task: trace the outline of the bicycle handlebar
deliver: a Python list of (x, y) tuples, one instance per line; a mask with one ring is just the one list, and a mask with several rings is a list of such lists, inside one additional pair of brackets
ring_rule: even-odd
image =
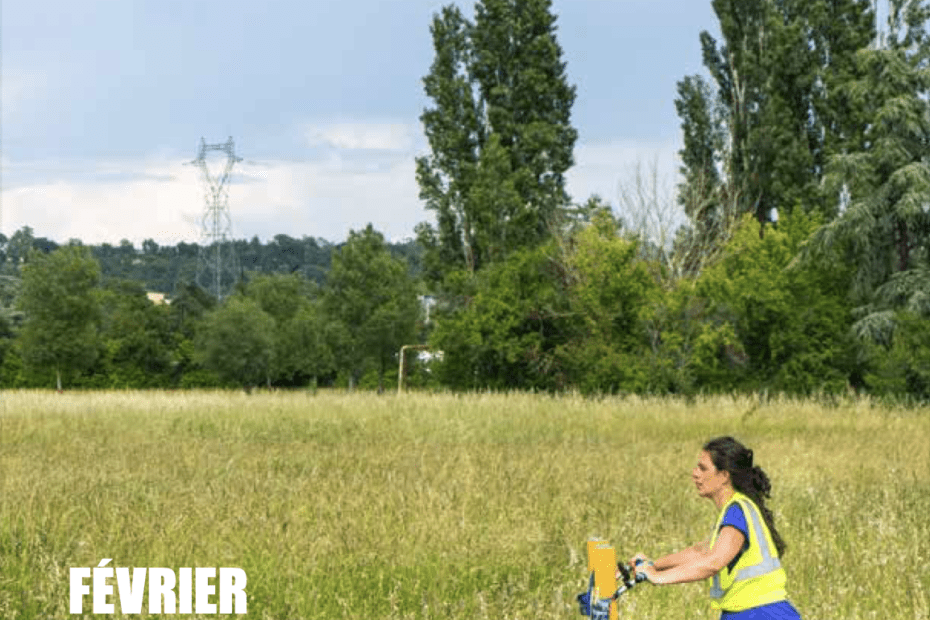
[(633, 565), (618, 563), (617, 568), (620, 573), (620, 580), (621, 584), (613, 595), (608, 598), (600, 598), (592, 600), (594, 592), (594, 574), (592, 573), (589, 582), (589, 586), (587, 591), (577, 595), (577, 599), (581, 615), (589, 617), (593, 620), (609, 620), (610, 603), (616, 600), (624, 593), (633, 588), (637, 584), (647, 580), (646, 574), (637, 568), (646, 563), (642, 560), (637, 560)]

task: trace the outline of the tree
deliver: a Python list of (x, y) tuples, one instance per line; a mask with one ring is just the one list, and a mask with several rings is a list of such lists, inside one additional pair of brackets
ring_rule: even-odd
[(114, 387), (139, 388), (166, 387), (171, 380), (172, 352), (175, 340), (171, 330), (170, 311), (168, 306), (151, 303), (140, 283), (128, 281), (111, 281), (102, 292), (102, 325), (101, 334), (104, 356), (101, 365), (109, 376), (108, 384)]
[(930, 15), (930, 3), (890, 0), (888, 36), (883, 47), (861, 50), (856, 59), (860, 78), (845, 85), (846, 100), (856, 109), (855, 119), (860, 119), (862, 139), (850, 152), (833, 156), (825, 183), (842, 213), (819, 230), (812, 241), (809, 255), (825, 262), (831, 259), (856, 266), (852, 292), (857, 305), (855, 331), (861, 337), (890, 346), (896, 310), (904, 310), (930, 318), (930, 216), (927, 197), (930, 193), (930, 106), (927, 99), (930, 89), (930, 39), (925, 28)]
[(250, 274), (244, 289), (244, 294), (253, 300), (280, 325), (285, 323), (294, 317), (300, 309), (307, 304), (315, 293), (315, 286), (311, 283), (300, 273), (293, 272), (287, 273)]
[(159, 250), (159, 246), (154, 240), (150, 239), (145, 239), (142, 244), (142, 251), (144, 255), (153, 256), (157, 255)]
[(443, 351), (443, 358), (437, 369), (439, 380), (446, 386), (458, 389), (528, 389), (553, 390), (569, 387), (570, 378), (557, 359), (558, 347), (567, 343), (571, 335), (571, 317), (567, 315), (568, 301), (560, 285), (559, 269), (552, 259), (554, 253), (552, 243), (537, 247), (516, 250), (504, 261), (488, 266), (471, 281), (467, 302), (461, 306), (446, 308), (439, 318), (429, 341), (433, 349)]
[[(714, 235), (720, 209), (751, 213), (763, 225), (774, 207), (786, 213), (797, 205), (832, 216), (831, 205), (819, 187), (828, 159), (862, 137), (843, 92), (843, 85), (855, 76), (854, 55), (874, 38), (874, 21), (870, 0), (712, 0), (723, 38), (719, 44), (707, 31), (700, 34), (704, 63), (713, 81), (713, 89), (698, 75), (679, 81), (676, 106), (683, 123), (684, 139), (681, 198), (690, 216), (709, 221), (698, 233)], [(722, 175), (717, 185), (718, 168)]]
[(218, 375), (222, 381), (243, 386), (247, 391), (251, 387), (268, 381), (272, 367), (274, 351), (274, 320), (253, 300), (234, 294), (217, 308), (206, 315), (200, 324), (196, 337), (196, 359)]
[(328, 373), (333, 369), (334, 359), (325, 337), (324, 317), (319, 303), (312, 299), (316, 293), (316, 287), (298, 272), (286, 274), (252, 274), (245, 288), (245, 295), (256, 302), (274, 321), (275, 360), (271, 376), (274, 382), (280, 381), (290, 385)]
[(177, 343), (175, 350), (175, 381), (179, 381), (181, 385), (196, 386), (216, 385), (217, 377), (204, 369), (198, 360), (194, 343), (200, 322), (212, 310), (216, 308), (218, 301), (191, 280), (180, 286), (169, 307), (171, 330)]
[(852, 344), (848, 336), (851, 320), (847, 291), (850, 269), (839, 264), (833, 269), (794, 261), (797, 254), (819, 225), (816, 217), (796, 208), (781, 220), (777, 229), (771, 229), (760, 239), (751, 216), (746, 214), (720, 261), (700, 275), (695, 286), (695, 294), (703, 303), (695, 349), (704, 348), (691, 355), (690, 369), (699, 385), (712, 390), (743, 388), (753, 389), (766, 388), (791, 393), (842, 392), (855, 371)]
[(34, 368), (47, 368), (55, 372), (57, 389), (62, 390), (62, 375), (69, 377), (92, 366), (97, 356), (97, 328), (100, 318), (100, 307), (97, 291), (100, 275), (99, 266), (87, 249), (79, 246), (65, 246), (49, 254), (33, 251), (22, 269), (22, 286), (19, 304), (26, 317), (20, 337), (24, 362)]
[(657, 288), (656, 265), (661, 263), (661, 256), (647, 257), (643, 255), (643, 241), (623, 232), (620, 223), (606, 211), (595, 215), (591, 224), (578, 232), (573, 241), (570, 251), (562, 256), (560, 262), (566, 270), (565, 295), (569, 301), (575, 334), (569, 344), (563, 347), (562, 366), (568, 369), (574, 385), (585, 392), (644, 391), (647, 381), (641, 361), (644, 342), (643, 313)]
[(714, 91), (701, 75), (687, 77), (677, 83), (678, 97), (675, 102), (677, 112), (682, 121), (683, 147), (679, 152), (682, 163), (680, 170), (683, 180), (679, 185), (678, 200), (688, 216), (696, 223), (712, 222), (720, 183), (719, 169), (724, 146), (722, 110), (714, 103)]
[(35, 240), (32, 228), (28, 226), (25, 226), (14, 233), (7, 243), (6, 248), (6, 263), (5, 272), (15, 275), (19, 273), (22, 264), (26, 261)]
[[(821, 69), (814, 87), (813, 110), (818, 122), (824, 129), (821, 149), (815, 153), (817, 171), (822, 178), (832, 157), (858, 149), (862, 145), (863, 129), (867, 123), (862, 110), (851, 101), (848, 90), (848, 84), (862, 77), (857, 58), (859, 51), (867, 48), (876, 41), (876, 0), (831, 0), (827, 3), (821, 0), (808, 5), (811, 25), (809, 32), (816, 63)], [(834, 202), (826, 195), (825, 212), (829, 219), (835, 216)]]
[(645, 260), (641, 260), (639, 242), (622, 234), (620, 225), (607, 208), (594, 199), (580, 209), (582, 218), (566, 228), (562, 236), (543, 245), (514, 251), (506, 260), (487, 267), (474, 278), (465, 304), (448, 309), (440, 316), (430, 341), (434, 349), (443, 350), (443, 359), (437, 370), (442, 383), (458, 389), (520, 389), (551, 390), (578, 389), (587, 393), (642, 391), (646, 385), (645, 368), (640, 362), (644, 338), (641, 317), (649, 296), (658, 288)]
[(276, 350), (275, 361), (278, 377), (282, 380), (292, 384), (302, 379), (309, 378), (312, 385), (316, 385), (320, 377), (333, 373), (336, 368), (336, 358), (333, 352), (333, 340), (327, 328), (326, 317), (320, 302), (312, 303), (308, 302), (300, 307), (294, 316), (280, 327), (280, 338)]
[(374, 362), (378, 372), (380, 390), (384, 387), (384, 375), (402, 345), (411, 343), (414, 337), (420, 309), (413, 280), (409, 277), (406, 263), (390, 256), (382, 235), (369, 224), (362, 232), (350, 231), (347, 243), (334, 253), (332, 266), (327, 278), (324, 301), (327, 314), (343, 323), (349, 336), (346, 350), (339, 353), (349, 377), (350, 387), (354, 387), (362, 372), (366, 362)]
[(172, 331), (179, 333), (184, 338), (193, 339), (196, 329), (197, 322), (202, 319), (205, 314), (216, 307), (217, 303), (215, 298), (193, 282), (188, 282), (179, 287), (178, 293), (173, 298), (170, 305), (170, 312), (172, 323)]
[(426, 208), (436, 213), (436, 228), (425, 222), (418, 227), (418, 237), (426, 249), (424, 265), (428, 280), (439, 285), (451, 271), (462, 270), (471, 276), (484, 266), (504, 259), (511, 251), (546, 240), (556, 214), (568, 204), (564, 175), (573, 162), (573, 147), (578, 133), (570, 126), (570, 113), (576, 89), (567, 83), (561, 49), (555, 38), (555, 17), (551, 11), (551, 0), (478, 0), (474, 22), (468, 21), (454, 4), (445, 7), (434, 17), (431, 29), (436, 56), (424, 83), (426, 94), (434, 104), (421, 115), (431, 154), (417, 159), (417, 178)]
[(888, 396), (898, 399), (927, 403), (930, 399), (930, 319), (908, 311), (897, 311), (894, 316), (895, 328), (891, 341), (887, 343), (867, 343), (866, 350), (870, 368), (865, 377), (865, 382), (869, 390), (877, 395)]

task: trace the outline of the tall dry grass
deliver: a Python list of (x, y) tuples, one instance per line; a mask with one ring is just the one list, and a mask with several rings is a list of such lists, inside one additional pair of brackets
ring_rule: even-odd
[[(610, 540), (624, 556), (640, 550), (655, 556), (707, 537), (715, 516), (712, 504), (696, 497), (688, 475), (705, 439), (731, 433), (752, 447), (773, 482), (772, 508), (789, 549), (785, 557), (791, 598), (805, 618), (927, 618), (930, 582), (930, 411), (885, 409), (864, 401), (828, 405), (807, 401), (713, 398), (689, 403), (671, 399), (550, 397), (535, 395), (435, 395), (176, 393), (68, 393), (12, 392), (0, 399), (0, 618), (68, 618), (69, 567), (94, 566), (103, 558), (113, 558), (111, 567), (239, 566), (248, 574), (249, 618), (514, 618), (577, 618), (573, 595), (585, 587), (585, 540), (594, 535)], [(641, 586), (620, 601), (621, 618), (712, 618), (704, 583), (672, 587)]]

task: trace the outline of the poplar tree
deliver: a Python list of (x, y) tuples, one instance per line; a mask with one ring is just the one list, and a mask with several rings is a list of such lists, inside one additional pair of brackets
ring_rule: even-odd
[(436, 213), (436, 223), (421, 223), (417, 236), (426, 249), (424, 268), (426, 278), (434, 283), (448, 282), (449, 273), (463, 272), (471, 276), (488, 264), (498, 262), (517, 249), (538, 245), (549, 236), (554, 219), (570, 203), (565, 188), (565, 173), (573, 163), (573, 149), (577, 134), (569, 122), (576, 89), (567, 82), (566, 67), (556, 36), (556, 19), (551, 9), (551, 0), (478, 0), (472, 22), (454, 5), (445, 6), (433, 19), (431, 31), (436, 56), (424, 81), (425, 91), (432, 103), (420, 116), (431, 152), (417, 160), (417, 178), (426, 208)]
[(682, 181), (678, 186), (678, 201), (693, 225), (692, 230), (680, 230), (676, 241), (675, 254), (683, 258), (684, 271), (692, 273), (700, 270), (703, 260), (709, 253), (709, 246), (716, 242), (721, 241), (728, 224), (738, 214), (723, 199), (721, 171), (725, 136), (722, 107), (715, 103), (715, 92), (709, 83), (700, 75), (685, 77), (677, 86), (678, 96), (675, 102), (677, 113), (682, 120), (683, 148), (679, 151)]
[(790, 212), (797, 204), (832, 218), (836, 210), (820, 188), (829, 158), (861, 140), (861, 129), (843, 86), (858, 75), (854, 55), (874, 39), (874, 18), (870, 0), (713, 0), (712, 4), (719, 21), (722, 38), (719, 42), (705, 30), (700, 36), (703, 58), (711, 83), (698, 76), (687, 77), (678, 84), (677, 108), (685, 137), (682, 157), (684, 182), (679, 188), (680, 200), (690, 215), (711, 231), (728, 211), (752, 213), (760, 223), (766, 222), (773, 208)]

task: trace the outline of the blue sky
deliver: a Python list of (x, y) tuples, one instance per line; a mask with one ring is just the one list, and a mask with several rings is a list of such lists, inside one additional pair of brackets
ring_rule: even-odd
[[(432, 219), (419, 202), (413, 159), (427, 151), (418, 117), (428, 104), (421, 86), (433, 58), (429, 27), (433, 14), (449, 3), (426, 0), (268, 0), (264, 2), (193, 0), (2, 0), (0, 34), (2, 69), (2, 195), (0, 230), (8, 236), (26, 224), (38, 235), (62, 242), (74, 237), (89, 243), (154, 240), (162, 244), (199, 240), (205, 190), (196, 167), (183, 165), (197, 157), (201, 137), (214, 144), (232, 137), (242, 161), (234, 169), (229, 201), (235, 237), (269, 239), (278, 233), (338, 241), (370, 222), (393, 241), (412, 237), (415, 223)], [(568, 191), (579, 203), (595, 192), (618, 207), (618, 185), (631, 183), (635, 165), (656, 166), (663, 186), (673, 188), (681, 139), (674, 103), (676, 81), (701, 70), (699, 31), (717, 31), (710, 0), (554, 0), (558, 31), (570, 82), (578, 86), (572, 121), (579, 133)], [(470, 16), (474, 2), (457, 2)]]

